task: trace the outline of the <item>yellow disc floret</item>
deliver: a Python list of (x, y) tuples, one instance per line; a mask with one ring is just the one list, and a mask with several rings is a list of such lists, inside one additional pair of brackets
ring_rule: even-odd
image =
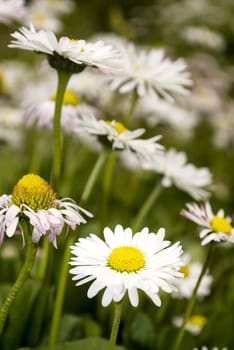
[(223, 232), (227, 234), (231, 234), (232, 228), (232, 227), (229, 222), (228, 222), (226, 218), (222, 217), (214, 216), (210, 221), (210, 225), (213, 231), (216, 232)]
[(113, 269), (119, 272), (128, 272), (128, 273), (137, 271), (145, 266), (145, 261), (143, 253), (138, 249), (134, 247), (130, 246), (121, 246), (113, 249), (108, 259), (108, 265)]
[(190, 317), (189, 322), (191, 324), (195, 326), (195, 325), (197, 326), (201, 326), (201, 327), (205, 325), (207, 322), (207, 318), (201, 315), (194, 315)]
[(39, 176), (34, 174), (27, 174), (20, 179), (15, 186), (12, 193), (12, 203), (19, 206), (22, 204), (24, 204), (28, 206), (35, 211), (41, 209), (47, 209), (51, 206), (51, 202), (56, 199), (56, 194), (53, 190), (51, 186), (43, 179)]
[[(66, 105), (71, 105), (75, 106), (79, 104), (79, 99), (71, 90), (67, 89), (64, 94), (63, 100), (63, 104)], [(56, 99), (56, 94), (53, 94), (50, 98), (51, 101), (55, 101)]]
[(184, 274), (184, 277), (188, 277), (190, 274), (190, 269), (188, 265), (185, 265), (181, 267), (179, 271), (180, 272)]
[(110, 125), (111, 123), (115, 123), (111, 125), (115, 126), (114, 127), (117, 133), (120, 134), (124, 132), (128, 131), (128, 130), (122, 123), (114, 121), (115, 122), (107, 121), (109, 120), (105, 121), (106, 123), (106, 124)]

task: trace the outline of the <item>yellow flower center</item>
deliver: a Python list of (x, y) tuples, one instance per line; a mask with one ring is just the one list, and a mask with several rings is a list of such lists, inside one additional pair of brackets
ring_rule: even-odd
[(121, 246), (113, 249), (108, 259), (108, 263), (111, 268), (119, 272), (128, 272), (128, 273), (137, 271), (145, 266), (145, 261), (143, 253), (138, 249), (134, 247), (130, 246)]
[(142, 69), (142, 65), (139, 63), (138, 62), (135, 66), (135, 68), (138, 72), (139, 71)]
[(53, 190), (51, 186), (43, 179), (39, 176), (34, 174), (27, 174), (20, 179), (15, 186), (12, 193), (12, 203), (18, 205), (25, 204), (34, 210), (44, 209), (48, 209), (51, 205), (49, 204), (56, 199), (56, 194)]
[(40, 13), (36, 13), (32, 15), (32, 22), (40, 23), (41, 24), (45, 22), (46, 18), (46, 16)]
[(224, 232), (228, 234), (231, 234), (232, 228), (232, 226), (228, 223), (227, 219), (226, 219), (222, 217), (214, 216), (210, 221), (210, 225), (213, 231), (216, 232)]
[(194, 315), (190, 317), (189, 322), (191, 324), (195, 326), (199, 326), (203, 327), (207, 322), (207, 318), (201, 315)]
[[(128, 131), (128, 130), (122, 123), (118, 122), (115, 121), (114, 124), (115, 129), (118, 134), (120, 134), (124, 132)], [(108, 120), (106, 121), (105, 121), (107, 125), (109, 125), (114, 122), (112, 122)]]
[[(63, 103), (65, 105), (71, 105), (75, 106), (79, 104), (79, 99), (71, 90), (67, 89), (64, 94)], [(50, 99), (51, 101), (55, 101), (56, 99), (56, 94), (53, 94)]]
[(179, 272), (183, 273), (185, 278), (189, 276), (190, 274), (190, 269), (188, 265), (185, 265), (180, 268)]

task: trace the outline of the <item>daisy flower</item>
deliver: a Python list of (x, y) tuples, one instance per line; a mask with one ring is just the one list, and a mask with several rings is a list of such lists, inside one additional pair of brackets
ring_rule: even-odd
[(143, 49), (139, 50), (132, 44), (123, 44), (120, 50), (123, 58), (123, 63), (122, 68), (118, 75), (113, 77), (110, 85), (113, 90), (117, 90), (121, 93), (127, 93), (133, 90), (135, 90), (138, 96), (144, 96), (151, 92), (155, 93), (158, 97), (162, 97), (168, 100), (173, 100), (173, 95), (184, 95), (188, 94), (187, 87), (191, 85), (190, 74), (186, 71), (187, 66), (183, 59), (179, 59), (173, 62), (173, 61), (165, 57), (165, 52), (161, 49), (152, 49), (147, 51)]
[(137, 129), (133, 131), (128, 130), (123, 124), (114, 120), (110, 121), (97, 119), (91, 112), (89, 115), (81, 116), (79, 127), (77, 130), (77, 135), (85, 131), (91, 135), (96, 136), (101, 143), (115, 150), (121, 151), (125, 151), (133, 153), (138, 159), (153, 160), (153, 158), (156, 162), (157, 157), (163, 150), (163, 146), (156, 142), (161, 138), (161, 134), (148, 139), (138, 139), (145, 131), (145, 129)]
[[(209, 348), (205, 346), (203, 346), (199, 349), (200, 348), (195, 348), (192, 350), (209, 350)], [(219, 350), (219, 348), (217, 347), (214, 347), (210, 348), (210, 350)], [(224, 347), (226, 348), (220, 348), (220, 350), (228, 350), (228, 348)]]
[[(66, 89), (64, 94), (63, 101), (63, 105), (61, 113), (61, 125), (63, 129), (69, 134), (73, 134), (78, 127), (79, 123), (77, 116), (81, 115), (85, 115), (87, 113), (94, 113), (94, 108), (86, 104), (80, 102), (79, 97), (70, 89)], [(51, 131), (53, 130), (53, 122), (55, 106), (56, 94), (52, 94), (50, 99), (36, 102), (29, 104), (24, 110), (23, 114), (26, 124), (30, 127), (35, 121), (39, 127)]]
[(53, 32), (48, 30), (42, 30), (36, 31), (32, 23), (29, 28), (23, 27), (10, 35), (14, 38), (9, 45), (9, 47), (22, 49), (46, 54), (50, 65), (56, 69), (63, 70), (73, 73), (82, 71), (86, 66), (90, 66), (113, 72), (120, 67), (121, 63), (119, 53), (113, 49), (111, 45), (107, 45), (101, 40), (94, 43), (89, 43), (84, 40), (74, 40), (67, 37), (62, 37), (58, 40)]
[[(201, 315), (192, 315), (189, 319), (185, 326), (185, 329), (194, 335), (199, 335), (203, 328), (207, 322), (207, 318)], [(183, 317), (177, 316), (173, 318), (173, 324), (177, 327), (181, 327), (181, 326), (183, 322)]]
[(216, 242), (220, 242), (224, 241), (225, 242), (234, 243), (234, 229), (231, 225), (232, 221), (231, 217), (227, 216), (225, 218), (224, 209), (219, 209), (216, 215), (213, 212), (211, 206), (209, 202), (205, 202), (204, 204), (199, 205), (195, 203), (186, 203), (187, 210), (184, 208), (181, 212), (182, 215), (188, 219), (194, 222), (203, 228), (200, 233), (200, 237), (202, 240), (201, 244), (205, 245), (213, 241)]
[(26, 16), (26, 11), (23, 0), (0, 0), (0, 23), (3, 23), (9, 25), (14, 22), (22, 22), (25, 20)]
[[(203, 265), (199, 262), (190, 262), (191, 258), (188, 253), (183, 255), (182, 259), (186, 265), (181, 267), (180, 272), (184, 273), (184, 278), (176, 281), (177, 290), (173, 293), (173, 297), (181, 299), (183, 298), (190, 299), (194, 290), (196, 284), (201, 272)], [(207, 272), (203, 277), (198, 289), (196, 296), (200, 299), (210, 294), (210, 286), (212, 282), (212, 278)]]
[(32, 240), (34, 243), (38, 243), (41, 237), (47, 235), (49, 242), (53, 243), (54, 246), (57, 247), (56, 237), (61, 234), (62, 230), (65, 225), (73, 230), (81, 223), (86, 223), (86, 221), (81, 214), (81, 212), (92, 218), (92, 214), (80, 207), (70, 198), (66, 198), (58, 199), (51, 186), (43, 179), (39, 176), (34, 174), (27, 174), (20, 179), (15, 186), (11, 195), (5, 195), (0, 196), (0, 244), (2, 244), (4, 238), (4, 234), (10, 238), (16, 234), (21, 232), (23, 237), (23, 232), (20, 225), (20, 221), (23, 219), (30, 222), (32, 229)]
[(199, 200), (207, 198), (210, 192), (206, 189), (211, 185), (212, 180), (212, 176), (208, 168), (198, 168), (192, 164), (187, 163), (187, 155), (183, 152), (178, 152), (174, 149), (170, 149), (163, 153), (156, 164), (147, 165), (163, 176), (162, 181), (162, 185), (167, 188), (173, 184), (180, 189), (186, 192), (194, 198), (194, 199)]
[(151, 299), (155, 305), (160, 306), (161, 302), (160, 298), (158, 294), (160, 289), (170, 294), (174, 289), (174, 281), (183, 275), (178, 271), (183, 264), (180, 257), (182, 253), (182, 248), (179, 242), (170, 246), (170, 242), (164, 240), (165, 230), (161, 227), (157, 233), (151, 233), (148, 228), (144, 228), (139, 232), (133, 235), (131, 228), (124, 228), (117, 224), (113, 232), (108, 226), (104, 230), (104, 241), (94, 234), (90, 234), (88, 238), (80, 238), (76, 244), (71, 247), (72, 255), (70, 264), (74, 267), (69, 272), (74, 275), (73, 280), (77, 281), (76, 285), (79, 286), (92, 281), (87, 294), (89, 298), (96, 296), (103, 289), (105, 289), (102, 299), (102, 305), (106, 308), (112, 301), (117, 302), (121, 301), (127, 292), (132, 306), (137, 307), (139, 302), (138, 289), (144, 291)]

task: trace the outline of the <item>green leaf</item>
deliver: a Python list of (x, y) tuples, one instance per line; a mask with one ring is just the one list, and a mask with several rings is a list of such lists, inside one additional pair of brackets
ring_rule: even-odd
[(26, 326), (31, 310), (34, 301), (39, 289), (39, 282), (31, 280), (28, 280), (23, 286), (16, 297), (11, 307), (9, 312), (7, 321), (5, 331), (1, 339), (0, 348), (6, 350), (15, 350), (21, 343), (24, 336), (26, 330)]
[(140, 311), (136, 311), (131, 315), (131, 319), (128, 320), (129, 323), (125, 330), (125, 337), (131, 343), (139, 345), (145, 349), (146, 348), (150, 348), (154, 342), (155, 334), (154, 326), (150, 318), (145, 312)]
[[(41, 346), (37, 348), (32, 348), (35, 350), (85, 350), (107, 350), (108, 348), (109, 342), (107, 339), (92, 337), (94, 338), (88, 338), (72, 342), (66, 342), (62, 344), (58, 344), (53, 346)], [(117, 346), (116, 345), (115, 350), (125, 350), (125, 348), (121, 346)], [(21, 348), (17, 350), (31, 350), (31, 348)]]

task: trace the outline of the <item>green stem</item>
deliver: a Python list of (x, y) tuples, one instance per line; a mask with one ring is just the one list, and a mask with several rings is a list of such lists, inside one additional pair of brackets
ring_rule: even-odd
[(74, 236), (70, 233), (67, 240), (62, 262), (59, 277), (60, 275), (59, 280), (57, 292), (54, 306), (53, 313), (51, 329), (49, 337), (49, 345), (53, 345), (57, 342), (56, 341), (58, 330), (59, 323), (62, 311), (63, 302), (65, 293), (67, 278), (69, 266), (68, 262), (70, 258), (70, 246), (74, 244)]
[(112, 152), (108, 160), (104, 171), (103, 180), (103, 195), (102, 214), (101, 227), (104, 225), (102, 224), (106, 222), (106, 218), (108, 207), (108, 201), (111, 187), (113, 176), (113, 170), (116, 157), (116, 152)]
[[(51, 346), (56, 343), (57, 336), (59, 323), (61, 315), (64, 298), (65, 292), (68, 273), (69, 265), (68, 263), (70, 258), (70, 245), (74, 244), (75, 236), (70, 234), (66, 243), (65, 251), (62, 260), (61, 269), (60, 274), (55, 301), (54, 311), (53, 312), (50, 332), (49, 339), (49, 345)], [(81, 196), (81, 200), (82, 204), (86, 203), (92, 190), (94, 185), (108, 155), (109, 151), (104, 150), (100, 154), (88, 179), (85, 187)]]
[(186, 325), (192, 313), (196, 300), (197, 292), (203, 277), (205, 274), (208, 267), (211, 256), (212, 249), (213, 247), (212, 242), (209, 246), (207, 256), (204, 262), (203, 267), (200, 273), (199, 277), (195, 286), (191, 297), (187, 305), (187, 306), (184, 317), (183, 322), (177, 336), (176, 340), (174, 344), (173, 350), (179, 350), (182, 342), (185, 330)]
[(86, 184), (82, 194), (80, 202), (83, 204), (86, 203), (89, 197), (97, 178), (97, 177), (105, 162), (106, 161), (109, 154), (109, 150), (104, 149), (100, 154), (89, 177)]
[(156, 183), (156, 185), (153, 189), (149, 196), (143, 204), (139, 212), (134, 221), (132, 226), (133, 232), (135, 232), (140, 229), (141, 224), (152, 207), (155, 201), (161, 192), (163, 188), (161, 185), (160, 181), (159, 183)]
[(110, 337), (108, 350), (114, 350), (114, 348), (116, 344), (117, 337), (120, 323), (121, 315), (121, 309), (122, 303), (120, 302), (116, 303), (115, 302), (115, 307), (114, 316), (111, 333)]
[(57, 71), (58, 76), (58, 80), (56, 96), (54, 116), (53, 125), (53, 166), (52, 177), (53, 187), (56, 191), (57, 190), (59, 185), (61, 166), (61, 113), (63, 102), (64, 95), (66, 88), (66, 87), (71, 76), (71, 74), (64, 71)]
[(127, 112), (124, 117), (124, 123), (126, 123), (127, 124), (131, 118), (133, 114), (138, 101), (138, 96), (136, 92), (137, 91), (134, 91), (132, 96), (132, 100), (131, 100), (129, 108)]
[[(26, 255), (25, 262), (21, 269), (17, 279), (11, 289), (5, 301), (2, 306), (0, 313), (0, 335), (2, 334), (8, 314), (10, 308), (15, 299), (16, 296), (23, 285), (27, 279), (32, 268), (35, 260), (36, 252), (36, 247), (34, 243), (32, 243), (31, 238), (27, 237), (26, 248)], [(27, 236), (27, 233), (25, 233), (25, 236)]]

